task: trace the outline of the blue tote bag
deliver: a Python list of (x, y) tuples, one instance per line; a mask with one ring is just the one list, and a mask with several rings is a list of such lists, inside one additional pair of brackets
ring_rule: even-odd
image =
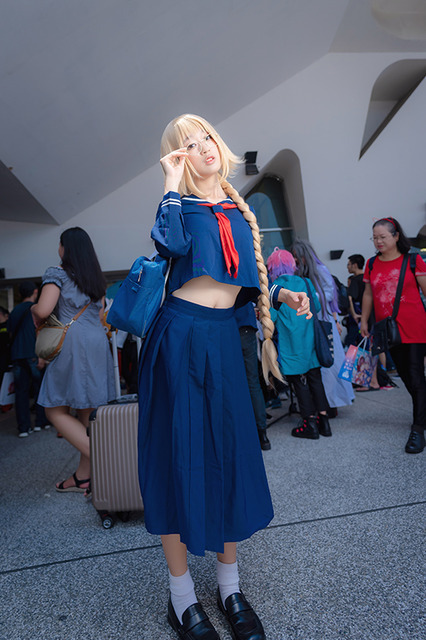
[(332, 323), (327, 320), (321, 320), (318, 316), (315, 307), (315, 303), (309, 283), (305, 277), (302, 277), (306, 285), (308, 296), (310, 300), (310, 308), (313, 315), (314, 323), (314, 340), (317, 357), (321, 367), (330, 368), (334, 362), (334, 349)]
[(144, 256), (138, 258), (133, 264), (128, 275), (117, 292), (107, 316), (107, 322), (113, 326), (141, 338), (145, 337), (162, 303), (169, 269), (169, 261), (157, 254), (152, 260)]

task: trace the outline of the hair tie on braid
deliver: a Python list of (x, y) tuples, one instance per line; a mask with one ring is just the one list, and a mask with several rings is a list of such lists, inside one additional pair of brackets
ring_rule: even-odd
[(277, 353), (275, 346), (272, 339), (275, 327), (270, 315), (270, 307), (268, 277), (267, 269), (264, 263), (261, 251), (261, 243), (259, 229), (256, 217), (240, 194), (231, 184), (226, 181), (222, 181), (221, 186), (224, 191), (233, 201), (237, 206), (248, 223), (252, 231), (254, 251), (257, 265), (261, 292), (257, 302), (257, 307), (259, 311), (259, 318), (262, 325), (264, 340), (262, 347), (262, 370), (266, 383), (269, 384), (269, 373), (279, 380), (283, 380), (281, 373), (278, 366)]

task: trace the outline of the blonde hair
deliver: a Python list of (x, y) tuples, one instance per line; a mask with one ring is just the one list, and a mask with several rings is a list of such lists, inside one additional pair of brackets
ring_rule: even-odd
[(279, 380), (283, 380), (277, 361), (277, 352), (274, 343), (272, 339), (275, 327), (270, 315), (270, 305), (267, 269), (264, 263), (261, 251), (261, 243), (259, 229), (256, 217), (240, 194), (227, 181), (222, 181), (221, 186), (224, 191), (233, 201), (237, 206), (248, 223), (252, 231), (254, 250), (257, 266), (261, 292), (257, 302), (257, 307), (259, 311), (259, 319), (262, 325), (264, 339), (262, 347), (262, 369), (265, 381), (269, 384), (269, 373)]
[[(238, 167), (242, 160), (232, 152), (215, 129), (204, 118), (191, 114), (185, 114), (173, 120), (169, 123), (164, 131), (161, 141), (161, 157), (175, 150), (185, 146), (184, 141), (195, 132), (201, 130), (211, 135), (219, 150), (221, 165), (219, 172), (219, 181), (222, 189), (234, 202), (251, 228), (253, 239), (254, 250), (257, 266), (261, 292), (257, 302), (257, 307), (259, 311), (259, 318), (262, 325), (264, 339), (262, 347), (262, 370), (266, 383), (269, 384), (269, 372), (277, 379), (282, 380), (282, 376), (278, 366), (276, 349), (272, 339), (274, 331), (274, 326), (270, 314), (269, 292), (267, 270), (262, 257), (260, 235), (256, 217), (242, 197), (225, 179)], [(180, 195), (188, 195), (193, 194), (205, 199), (206, 194), (200, 192), (194, 180), (198, 175), (191, 164), (186, 162), (179, 188)]]
[[(224, 180), (235, 171), (242, 160), (232, 152), (212, 125), (203, 118), (199, 116), (191, 114), (184, 114), (171, 121), (164, 130), (161, 141), (161, 158), (173, 151), (186, 146), (184, 141), (196, 132), (201, 130), (211, 135), (219, 151), (221, 164), (221, 168), (219, 172), (220, 180)], [(185, 162), (184, 172), (179, 187), (179, 191), (181, 195), (188, 195), (193, 194), (203, 198), (207, 195), (200, 191), (194, 179), (199, 177), (191, 163)]]

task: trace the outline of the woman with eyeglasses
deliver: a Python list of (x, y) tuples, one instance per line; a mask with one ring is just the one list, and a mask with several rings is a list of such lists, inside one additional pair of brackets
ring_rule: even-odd
[[(266, 526), (274, 516), (247, 381), (234, 309), (260, 297), (259, 308), (265, 336), (264, 369), (280, 376), (272, 337), (274, 326), (270, 318), (267, 273), (261, 255), (259, 233), (255, 215), (226, 178), (239, 162), (212, 126), (201, 117), (187, 114), (174, 119), (165, 129), (161, 143), (161, 164), (164, 174), (164, 194), (151, 235), (160, 254), (172, 260), (168, 284), (168, 295), (146, 339), (141, 357), (139, 380), (139, 475), (148, 532), (160, 535), (169, 571), (170, 590), (168, 621), (181, 638), (211, 640), (220, 638), (197, 599), (187, 563), (187, 551), (202, 556), (207, 549), (217, 553), (218, 606), (229, 622), (236, 640), (262, 640), (265, 636), (260, 620), (239, 589), (236, 544)], [(310, 317), (308, 296), (283, 289), (281, 299), (299, 314)]]
[[(424, 362), (426, 355), (426, 311), (420, 296), (419, 287), (426, 296), (426, 265), (420, 255), (412, 256), (408, 262), (404, 278), (398, 313), (396, 319), (401, 337), (401, 344), (391, 348), (390, 353), (398, 373), (412, 398), (413, 406), (413, 422), (408, 440), (405, 447), (407, 453), (421, 453), (425, 447), (424, 430), (426, 423), (426, 383), (424, 369)], [(362, 302), (361, 333), (363, 337), (371, 335), (368, 329), (368, 319), (374, 307), (375, 322), (392, 315), (398, 282), (404, 255), (409, 254), (410, 244), (399, 223), (394, 217), (378, 219), (373, 226), (373, 240), (376, 251), (376, 256), (368, 260), (364, 274), (365, 289)]]

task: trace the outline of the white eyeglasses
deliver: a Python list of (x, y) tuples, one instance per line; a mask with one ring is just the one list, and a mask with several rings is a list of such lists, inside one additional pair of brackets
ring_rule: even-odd
[(195, 155), (198, 153), (202, 153), (204, 147), (209, 149), (216, 145), (214, 140), (211, 135), (212, 134), (208, 134), (199, 141), (191, 142), (186, 148), (187, 153), (190, 155)]

